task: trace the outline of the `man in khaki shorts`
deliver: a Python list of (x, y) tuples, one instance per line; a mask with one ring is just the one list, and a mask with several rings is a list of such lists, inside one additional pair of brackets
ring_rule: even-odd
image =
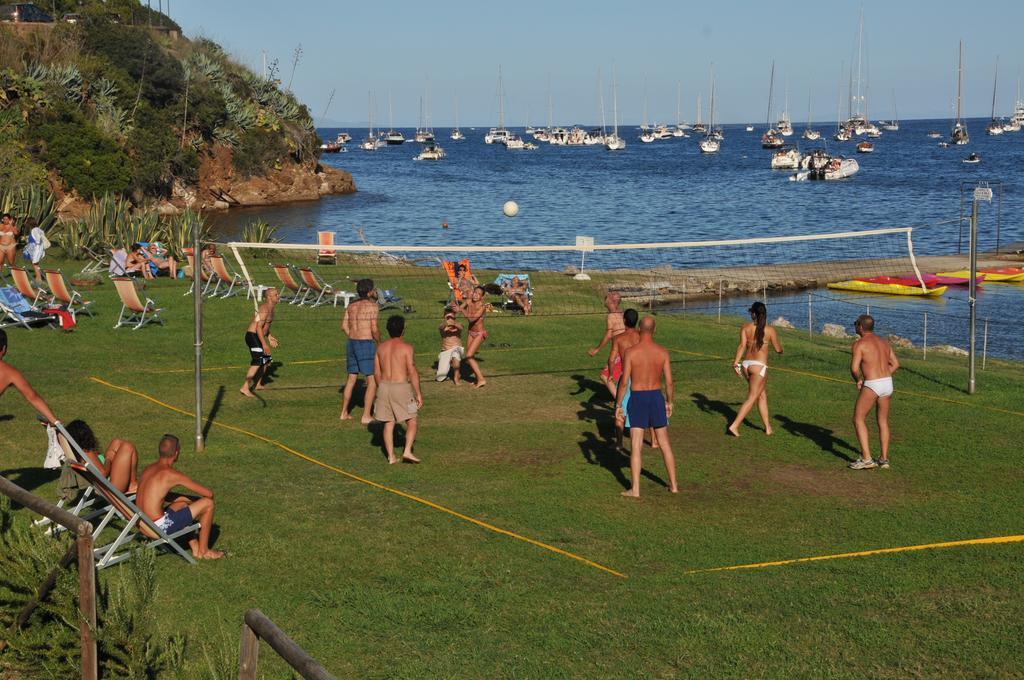
[[(378, 345), (374, 360), (374, 377), (378, 386), (374, 408), (375, 419), (384, 422), (384, 441), (389, 464), (401, 462), (420, 463), (419, 459), (413, 455), (412, 450), (418, 426), (417, 415), (424, 402), (414, 361), (414, 348), (403, 339), (405, 320), (401, 315), (393, 315), (387, 321), (386, 326), (390, 339)], [(406, 432), (404, 452), (401, 458), (396, 457), (394, 451), (394, 436), (395, 424), (405, 423)]]
[(465, 356), (465, 350), (462, 340), (463, 326), (457, 322), (455, 311), (450, 308), (446, 308), (444, 313), (443, 322), (439, 328), (441, 339), (441, 350), (438, 356), (438, 364), (435, 378), (437, 382), (444, 382), (452, 372), (454, 384), (459, 385), (460, 379), (461, 361)]

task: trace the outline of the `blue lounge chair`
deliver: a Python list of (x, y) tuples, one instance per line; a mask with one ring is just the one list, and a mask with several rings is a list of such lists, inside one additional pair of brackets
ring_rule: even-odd
[(19, 291), (13, 286), (0, 288), (0, 311), (4, 312), (0, 323), (0, 328), (19, 325), (31, 330), (33, 326), (48, 325), (52, 328), (56, 318), (33, 308)]

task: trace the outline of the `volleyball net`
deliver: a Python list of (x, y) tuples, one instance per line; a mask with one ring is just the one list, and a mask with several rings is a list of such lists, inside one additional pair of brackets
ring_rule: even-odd
[(526, 305), (533, 315), (603, 314), (603, 298), (608, 291), (620, 294), (623, 305), (651, 309), (695, 308), (725, 299), (770, 297), (781, 293), (821, 288), (834, 282), (892, 277), (910, 286), (925, 286), (914, 255), (913, 227), (892, 228), (779, 237), (635, 244), (601, 244), (580, 236), (573, 245), (507, 246), (433, 246), (413, 245), (261, 243), (233, 242), (221, 245), (224, 261), (236, 270), (245, 286), (260, 291), (270, 287), (281, 289), (287, 302), (300, 306), (342, 306), (354, 297), (360, 279), (372, 279), (380, 303), (402, 311), (410, 317), (438, 318), (444, 306), (461, 302), (478, 284), (494, 314), (522, 314)]

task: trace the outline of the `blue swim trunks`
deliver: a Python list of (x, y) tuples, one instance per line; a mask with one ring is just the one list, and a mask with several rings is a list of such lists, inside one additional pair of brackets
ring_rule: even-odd
[(668, 425), (665, 401), (662, 390), (652, 390), (632, 391), (629, 402), (628, 415), (630, 426), (637, 428), (662, 428)]
[(154, 524), (163, 531), (168, 534), (186, 528), (191, 525), (193, 521), (193, 517), (189, 505), (177, 510), (166, 510), (163, 516), (153, 522)]
[(370, 376), (374, 374), (374, 361), (376, 346), (373, 340), (357, 340), (349, 339), (347, 343), (347, 374), (361, 374), (366, 376)]

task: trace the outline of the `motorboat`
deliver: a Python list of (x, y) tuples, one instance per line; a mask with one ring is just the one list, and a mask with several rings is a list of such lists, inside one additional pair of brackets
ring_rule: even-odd
[(931, 139), (938, 139), (942, 137), (941, 133), (937, 131), (931, 131), (927, 132), (927, 137)]
[(433, 132), (428, 130), (419, 130), (415, 135), (415, 141), (418, 143), (426, 143), (435, 141), (435, 136)]
[(700, 151), (707, 154), (716, 153), (720, 150), (721, 145), (720, 141), (711, 137), (706, 137), (699, 142)]
[(449, 138), (455, 141), (460, 141), (465, 139), (465, 136), (457, 126), (452, 131)]
[(525, 148), (525, 143), (523, 139), (517, 135), (513, 134), (509, 134), (505, 139), (503, 143), (508, 150), (521, 150)]
[(406, 140), (404, 134), (399, 131), (390, 130), (385, 134), (384, 139), (386, 145), (402, 145)]
[(648, 130), (641, 131), (641, 133), (639, 138), (641, 142), (646, 143), (651, 143), (656, 141), (657, 137), (653, 132)]
[(754, 126), (752, 125), (748, 125), (745, 127), (745, 131), (748, 132), (753, 132), (754, 130)]
[(802, 159), (802, 155), (795, 146), (788, 145), (780, 148), (773, 153), (770, 165), (771, 169), (785, 169), (790, 170), (799, 169)]
[(803, 139), (810, 141), (820, 140), (822, 134), (816, 130), (808, 128), (809, 129), (805, 129), (802, 135)]
[(825, 149), (819, 148), (803, 155), (800, 161), (800, 168), (806, 170), (820, 170), (824, 169), (832, 158)]
[(531, 151), (536, 150), (540, 147), (538, 145), (532, 142), (524, 142), (523, 149), (525, 150), (529, 150)]
[(832, 157), (821, 167), (800, 171), (790, 177), (790, 181), (834, 181), (851, 177), (859, 171), (859, 164), (854, 158)]
[(784, 117), (778, 121), (776, 127), (779, 133), (780, 134), (785, 137), (791, 136), (793, 133), (793, 128), (791, 122), (786, 118)]
[(852, 134), (850, 129), (844, 126), (839, 129), (834, 136), (835, 141), (844, 142), (852, 140)]
[(865, 133), (868, 138), (872, 139), (876, 139), (882, 137), (882, 131), (873, 125), (871, 128), (867, 129), (866, 133)]
[(418, 155), (414, 157), (414, 160), (421, 161), (427, 160), (438, 161), (445, 157), (445, 153), (443, 149), (432, 140), (424, 142), (424, 146)]
[(986, 128), (986, 134), (990, 136), (996, 136), (1004, 134), (1006, 132), (1005, 125), (1001, 120), (993, 119)]
[(343, 145), (339, 143), (335, 142), (326, 142), (320, 145), (320, 149), (322, 153), (338, 153), (342, 151)]
[(505, 140), (510, 136), (510, 132), (502, 127), (503, 128), (491, 128), (485, 135), (484, 140), (486, 144), (504, 144)]
[(900, 127), (898, 121), (879, 121), (879, 125), (883, 131), (899, 131)]
[(763, 135), (761, 140), (762, 148), (767, 149), (776, 149), (781, 147), (785, 144), (783, 137), (773, 128), (769, 128)]
[(971, 153), (969, 156), (961, 161), (965, 164), (977, 164), (981, 162), (981, 157), (976, 153)]
[(860, 142), (856, 145), (856, 149), (857, 153), (874, 153), (874, 144), (869, 141), (865, 140)]
[(339, 132), (336, 137), (336, 143), (341, 144), (345, 144), (351, 141), (351, 135), (346, 132)]

